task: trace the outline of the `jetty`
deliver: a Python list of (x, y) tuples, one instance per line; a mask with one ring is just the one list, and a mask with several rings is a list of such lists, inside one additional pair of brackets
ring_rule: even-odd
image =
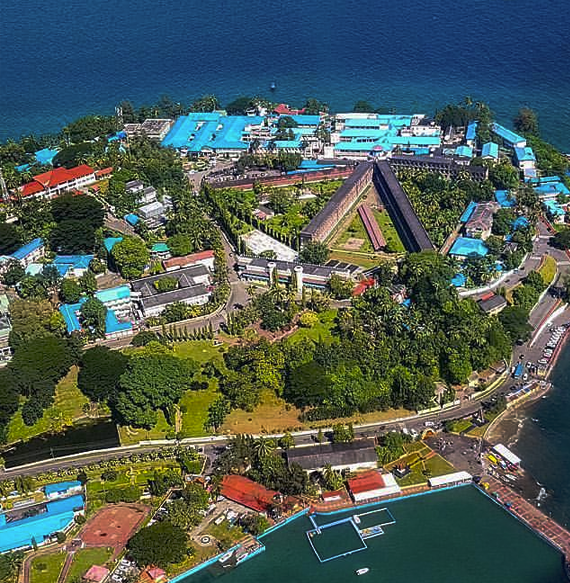
[(566, 574), (570, 581), (570, 533), (551, 518), (542, 513), (539, 509), (523, 498), (509, 487), (492, 477), (486, 477), (485, 480), (488, 484), (487, 494), (491, 494), (497, 501), (502, 504), (517, 518), (542, 538), (548, 542), (562, 553), (564, 558)]

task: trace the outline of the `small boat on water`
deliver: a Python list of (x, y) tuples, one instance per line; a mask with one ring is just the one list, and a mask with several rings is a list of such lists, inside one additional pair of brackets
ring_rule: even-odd
[(367, 567), (363, 568), (361, 568), (357, 570), (356, 571), (356, 575), (363, 575), (369, 572), (369, 568)]
[(270, 86), (270, 90), (273, 91), (275, 91), (276, 87), (276, 83), (274, 82), (272, 82)]

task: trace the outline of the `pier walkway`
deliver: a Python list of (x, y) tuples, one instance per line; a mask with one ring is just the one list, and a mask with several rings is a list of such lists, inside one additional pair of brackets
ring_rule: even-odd
[(566, 562), (570, 561), (570, 533), (552, 519), (544, 514), (537, 508), (516, 493), (510, 488), (494, 478), (486, 476), (485, 480), (489, 485), (488, 492), (495, 496), (497, 500), (503, 504), (518, 518), (534, 531), (557, 548), (563, 553)]

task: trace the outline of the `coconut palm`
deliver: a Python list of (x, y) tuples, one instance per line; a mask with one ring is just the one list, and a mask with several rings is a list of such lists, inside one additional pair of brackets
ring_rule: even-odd
[(272, 454), (276, 447), (274, 440), (262, 437), (259, 437), (256, 441), (254, 447), (257, 455), (259, 459), (263, 459), (267, 457)]

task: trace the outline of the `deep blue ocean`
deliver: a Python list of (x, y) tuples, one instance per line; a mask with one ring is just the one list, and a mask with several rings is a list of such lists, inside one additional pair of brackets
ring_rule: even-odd
[(337, 111), (350, 108), (358, 98), (400, 111), (433, 111), (437, 106), (469, 96), (489, 102), (499, 119), (508, 124), (521, 104), (534, 107), (539, 113), (543, 135), (564, 150), (570, 151), (570, 44), (568, 40), (570, 17), (568, 0), (431, 0), (406, 0), (394, 2), (342, 0), (285, 2), (273, 0), (56, 0), (3, 0), (0, 4), (0, 140), (25, 134), (55, 131), (72, 118), (91, 113), (110, 113), (121, 99), (131, 99), (135, 104), (150, 103), (165, 93), (185, 102), (206, 93), (215, 93), (224, 103), (241, 94), (268, 96), (271, 82), (278, 86), (271, 99), (297, 104), (312, 96), (320, 97)]

